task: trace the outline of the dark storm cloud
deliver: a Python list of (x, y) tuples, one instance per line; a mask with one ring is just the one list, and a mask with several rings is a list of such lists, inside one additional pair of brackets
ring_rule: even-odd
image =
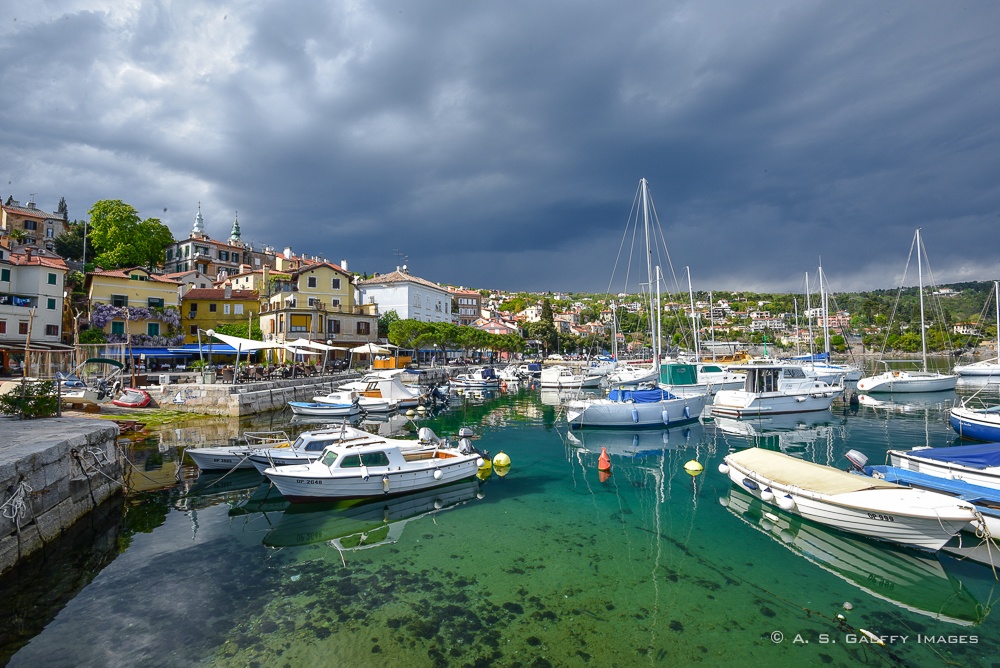
[(348, 262), (354, 271), (388, 271), (403, 252), (414, 274), (436, 281), (506, 289), (593, 291), (606, 289), (639, 178), (648, 178), (676, 269), (690, 266), (696, 289), (796, 290), (821, 260), (835, 290), (891, 287), (899, 281), (914, 228), (922, 227), (937, 281), (992, 279), (998, 276), (1000, 56), (993, 33), (1000, 17), (996, 4), (792, 2), (589, 3), (288, 3), (48, 2), (42, 6), (18, 0), (0, 41), (0, 84), (7, 93), (0, 112), (4, 194), (24, 201), (31, 192), (44, 209), (66, 196), (72, 217), (82, 218), (96, 199), (120, 198), (170, 225), (176, 237), (188, 234), (200, 200), (211, 236), (226, 239), (237, 209), (245, 240)]

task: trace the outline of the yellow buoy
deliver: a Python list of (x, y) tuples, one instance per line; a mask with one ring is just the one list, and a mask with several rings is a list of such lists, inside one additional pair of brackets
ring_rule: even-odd
[(413, 409), (410, 409), (406, 411), (405, 415), (408, 417), (413, 417), (417, 414), (416, 413)]
[(697, 476), (703, 472), (703, 467), (700, 463), (695, 460), (691, 460), (684, 465), (684, 469), (689, 475), (693, 476)]
[(493, 461), (493, 467), (510, 467), (511, 461), (508, 455), (501, 451), (494, 456)]
[(494, 470), (497, 475), (502, 478), (507, 475), (510, 469), (510, 464), (503, 466), (494, 466)]

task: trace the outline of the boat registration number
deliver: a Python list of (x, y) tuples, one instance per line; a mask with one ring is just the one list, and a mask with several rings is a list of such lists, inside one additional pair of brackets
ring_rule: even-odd
[(296, 480), (296, 484), (317, 485), (321, 485), (323, 484), (321, 480), (305, 479)]
[(869, 519), (887, 522), (894, 522), (894, 518), (891, 516), (881, 514), (873, 513), (866, 513)]

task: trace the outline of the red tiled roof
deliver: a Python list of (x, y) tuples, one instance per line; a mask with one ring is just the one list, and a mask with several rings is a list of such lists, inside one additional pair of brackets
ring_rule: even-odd
[(170, 283), (180, 285), (179, 281), (174, 280), (162, 275), (153, 274), (140, 267), (123, 268), (108, 270), (100, 270), (92, 272), (88, 272), (87, 276), (98, 276), (124, 278), (126, 279), (130, 278), (130, 272), (137, 270), (147, 273), (149, 280), (153, 282)]
[(11, 252), (8, 258), (12, 264), (20, 266), (29, 266), (33, 265), (42, 266), (68, 271), (69, 267), (61, 257), (54, 255), (41, 255), (34, 251), (29, 259), (25, 253)]
[[(186, 292), (182, 298), (183, 301), (195, 299), (207, 299), (226, 300), (225, 295), (225, 289), (219, 288), (192, 288)], [(228, 300), (235, 301), (257, 301), (259, 297), (257, 290), (237, 290), (231, 290), (231, 296)]]
[(435, 288), (439, 290), (445, 290), (441, 286), (425, 279), (420, 278), (404, 272), (397, 270), (387, 274), (383, 274), (359, 281), (358, 285), (375, 285), (383, 283), (389, 283), (410, 282)]
[(294, 277), (322, 266), (329, 267), (336, 271), (349, 276), (349, 273), (339, 266), (329, 262), (312, 262), (292, 272), (290, 276)]

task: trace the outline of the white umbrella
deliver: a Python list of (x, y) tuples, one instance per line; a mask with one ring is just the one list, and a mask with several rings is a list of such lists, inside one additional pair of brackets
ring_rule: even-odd
[(373, 343), (370, 343), (350, 349), (350, 353), (365, 354), (391, 354), (391, 350)]

